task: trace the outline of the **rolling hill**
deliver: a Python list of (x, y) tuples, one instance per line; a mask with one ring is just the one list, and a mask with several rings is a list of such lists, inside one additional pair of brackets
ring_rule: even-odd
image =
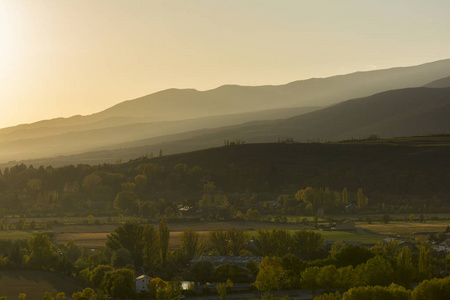
[[(61, 165), (68, 164), (113, 162), (119, 158), (123, 161), (141, 156), (152, 152), (156, 154), (161, 148), (164, 154), (171, 154), (221, 146), (225, 140), (243, 140), (247, 143), (275, 142), (280, 139), (291, 138), (298, 142), (319, 141), (332, 141), (366, 137), (370, 135), (377, 135), (384, 138), (399, 136), (411, 136), (446, 132), (450, 131), (450, 88), (409, 88), (383, 92), (367, 97), (349, 100), (326, 108), (290, 118), (266, 121), (255, 121), (239, 125), (210, 129), (206, 129), (120, 144), (111, 146), (113, 150), (94, 151), (77, 155), (27, 161), (36, 165), (44, 164)], [(139, 143), (139, 147), (132, 146)]]
[[(146, 140), (153, 139), (151, 143), (169, 142), (209, 133), (208, 129), (213, 129), (224, 126), (236, 125), (251, 121), (287, 118), (309, 112), (320, 106), (327, 106), (352, 98), (368, 96), (372, 94), (393, 89), (421, 86), (450, 74), (450, 59), (415, 66), (354, 73), (326, 78), (297, 81), (285, 85), (249, 87), (233, 85), (228, 85), (207, 91), (169, 89), (133, 100), (126, 101), (103, 111), (89, 116), (78, 116), (48, 120), (6, 128), (0, 130), (0, 161), (19, 160), (73, 154), (96, 150), (109, 150), (118, 147), (133, 147), (147, 145)], [(308, 135), (304, 138), (323, 139), (329, 137)], [(173, 152), (184, 151), (179, 147), (174, 147)], [(232, 133), (230, 138), (239, 137)], [(191, 132), (201, 129), (206, 129), (200, 132)], [(215, 145), (216, 141), (206, 145)]]

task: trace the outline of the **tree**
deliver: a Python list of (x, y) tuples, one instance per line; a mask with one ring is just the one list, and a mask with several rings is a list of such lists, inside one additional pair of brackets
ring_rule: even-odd
[(320, 288), (324, 288), (326, 291), (330, 291), (335, 285), (338, 278), (339, 274), (335, 266), (333, 265), (329, 265), (321, 268), (316, 278), (317, 284)]
[(33, 238), (29, 240), (30, 254), (30, 264), (39, 268), (46, 269), (51, 268), (54, 264), (56, 262), (57, 256), (53, 248), (49, 237), (41, 233), (36, 233)]
[(56, 300), (66, 300), (66, 296), (64, 292), (59, 292), (56, 296)]
[(165, 289), (166, 285), (167, 287), (167, 282), (158, 277), (156, 277), (151, 280), (148, 285), (149, 294), (154, 298), (156, 298), (157, 293), (158, 289)]
[(231, 254), (235, 256), (238, 256), (245, 246), (250, 240), (250, 235), (246, 233), (242, 230), (228, 230), (227, 233), (228, 240), (230, 245)]
[(190, 260), (200, 253), (202, 247), (201, 243), (200, 236), (197, 232), (191, 229), (187, 230), (184, 230), (180, 236), (180, 243), (182, 250), (183, 251), (185, 255), (187, 260)]
[(409, 219), (411, 223), (414, 222), (415, 218), (415, 215), (414, 214), (410, 214)]
[(168, 296), (167, 300), (179, 299), (179, 298), (182, 294), (182, 289), (179, 283), (177, 282), (171, 281), (169, 282), (168, 283), (166, 288), (167, 292), (167, 296)]
[(317, 285), (317, 277), (320, 271), (320, 267), (308, 267), (302, 272), (301, 276), (301, 280), (302, 286), (304, 289), (308, 289), (312, 290), (313, 295), (318, 286)]
[(228, 240), (228, 236), (226, 231), (215, 230), (209, 232), (209, 238), (211, 245), (212, 248), (220, 254), (218, 255), (228, 255), (230, 245)]
[(53, 295), (52, 297), (52, 293), (47, 291), (47, 292), (44, 293), (42, 300), (54, 300)]
[(342, 246), (339, 250), (332, 253), (332, 257), (336, 263), (336, 267), (344, 267), (350, 265), (354, 267), (358, 265), (366, 262), (370, 258), (374, 257), (374, 254), (368, 249), (362, 246), (350, 244), (351, 245), (346, 245)]
[(90, 279), (89, 277), (91, 284), (95, 287), (99, 287), (106, 273), (115, 270), (109, 265), (99, 265), (93, 269), (90, 274)]
[(279, 229), (274, 229), (270, 230), (257, 230), (257, 236), (255, 240), (255, 247), (254, 252), (259, 255), (264, 256), (275, 256), (282, 257), (287, 254), (291, 252), (292, 246), (293, 245), (291, 236), (288, 230)]
[(19, 293), (18, 298), (18, 300), (25, 300), (26, 298), (26, 294), (24, 293)]
[(411, 292), (403, 287), (392, 283), (389, 287), (375, 286), (365, 286), (353, 288), (344, 293), (342, 299), (345, 300), (377, 299), (407, 300), (411, 300)]
[(226, 298), (227, 287), (226, 286), (224, 283), (220, 283), (216, 285), (216, 288), (220, 297), (220, 300), (225, 300)]
[(162, 218), (159, 224), (159, 235), (160, 255), (162, 264), (165, 265), (167, 261), (168, 248), (169, 244), (170, 236), (170, 231), (167, 224), (166, 217)]
[(399, 284), (405, 287), (406, 288), (410, 288), (414, 275), (415, 272), (414, 267), (411, 260), (411, 253), (409, 247), (405, 246), (404, 246), (401, 251), (397, 257), (397, 265), (396, 278)]
[(368, 285), (389, 285), (392, 281), (394, 272), (390, 262), (382, 257), (377, 255), (373, 258), (369, 259), (366, 263), (364, 268), (365, 274), (365, 278)]
[(120, 210), (121, 210), (125, 213), (127, 213), (138, 210), (137, 209), (139, 200), (136, 196), (132, 191), (125, 190), (120, 192), (119, 192), (114, 200), (114, 208)]
[(312, 231), (307, 231), (301, 230), (303, 231), (298, 231), (294, 233), (292, 240), (293, 240), (293, 249), (295, 254), (300, 258), (304, 260), (308, 260), (312, 259), (317, 258), (317, 254), (320, 254), (323, 249), (324, 239), (320, 233), (316, 233)]
[(126, 266), (127, 265), (132, 265), (133, 263), (132, 256), (129, 250), (128, 250), (124, 248), (120, 248), (116, 251), (115, 251), (111, 258), (111, 264), (116, 268), (121, 268)]
[(349, 204), (348, 199), (348, 192), (346, 187), (344, 187), (342, 191), (342, 204), (345, 206)]
[(429, 248), (428, 251), (424, 245), (420, 249), (418, 267), (418, 273), (419, 281), (425, 280), (426, 279), (430, 279), (432, 275), (431, 254)]
[(123, 298), (131, 296), (133, 294), (134, 288), (133, 282), (134, 278), (134, 271), (129, 269), (118, 269), (114, 271), (106, 273), (103, 282), (104, 292), (113, 297)]
[(386, 214), (382, 216), (382, 221), (383, 223), (388, 224), (391, 219), (390, 215)]
[(191, 267), (190, 271), (193, 277), (196, 282), (207, 282), (212, 276), (214, 272), (214, 263), (210, 260), (197, 260)]
[(424, 280), (413, 290), (412, 295), (412, 300), (432, 300), (449, 299), (450, 293), (450, 276), (445, 278), (434, 278), (430, 280)]
[(115, 251), (121, 248), (125, 248), (130, 252), (134, 262), (136, 266), (143, 266), (143, 233), (144, 227), (136, 223), (128, 222), (116, 228), (114, 232), (113, 232), (107, 236), (106, 245), (108, 247)]
[(262, 260), (260, 264), (260, 270), (255, 281), (254, 285), (258, 290), (263, 291), (268, 299), (272, 299), (271, 292), (276, 289), (280, 289), (283, 285), (284, 281), (286, 278), (286, 272), (282, 266), (282, 261), (278, 258), (271, 258), (266, 256)]
[(143, 236), (143, 245), (144, 243), (143, 252), (144, 266), (149, 269), (155, 268), (159, 257), (158, 253), (159, 251), (159, 242), (158, 233), (153, 225), (148, 225), (144, 227)]

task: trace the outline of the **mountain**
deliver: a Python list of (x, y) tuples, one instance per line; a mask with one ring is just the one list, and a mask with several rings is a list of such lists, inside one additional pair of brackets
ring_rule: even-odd
[[(104, 151), (97, 151), (71, 156), (59, 157), (51, 159), (38, 160), (27, 162), (37, 165), (43, 164), (62, 165), (66, 164), (112, 162), (118, 159), (127, 160), (151, 153), (158, 153), (161, 148), (164, 154), (170, 154), (222, 146), (225, 140), (242, 140), (247, 143), (276, 142), (280, 139), (292, 138), (295, 142), (319, 141), (332, 141), (367, 137), (371, 135), (377, 135), (384, 138), (399, 136), (412, 136), (436, 133), (450, 132), (450, 88), (409, 88), (383, 92), (367, 97), (349, 100), (326, 108), (290, 118), (266, 121), (256, 121), (238, 125), (212, 129), (206, 129), (121, 144), (110, 146), (116, 150)], [(139, 143), (139, 147), (132, 146)]]
[[(126, 125), (127, 118), (120, 119), (113, 117), (91, 124), (86, 124), (78, 126), (56, 127), (47, 127), (40, 129), (30, 130), (37, 133), (31, 138), (25, 138), (31, 133), (26, 129), (19, 129), (15, 131), (4, 131), (0, 143), (0, 158), (4, 160), (31, 159), (46, 156), (52, 156), (82, 152), (90, 150), (113, 149), (120, 143), (127, 143), (128, 147), (133, 147), (142, 145), (141, 139), (163, 137), (164, 142), (179, 138), (172, 134), (181, 132), (239, 124), (255, 120), (266, 120), (286, 118), (310, 112), (319, 109), (319, 107), (296, 107), (292, 108), (276, 109), (237, 114), (223, 115), (176, 121), (131, 123)], [(113, 126), (115, 121), (121, 121), (124, 124)], [(45, 136), (44, 131), (53, 133)]]
[[(178, 134), (201, 129), (212, 129), (224, 126), (236, 125), (250, 121), (286, 118), (305, 113), (315, 109), (319, 106), (328, 106), (348, 99), (368, 96), (376, 93), (393, 89), (421, 86), (449, 75), (450, 71), (450, 59), (416, 66), (354, 73), (326, 78), (297, 81), (288, 84), (276, 86), (259, 86), (255, 87), (228, 85), (207, 91), (169, 89), (133, 100), (126, 101), (93, 115), (40, 121), (35, 123), (0, 129), (0, 161), (16, 160), (72, 154), (95, 150), (113, 149), (116, 145), (126, 143), (126, 147), (144, 146), (143, 139), (161, 139), (167, 142), (182, 138)], [(314, 139), (332, 138), (336, 135), (326, 136), (322, 134), (316, 137), (311, 131), (305, 138)], [(183, 138), (194, 136), (191, 132)], [(231, 137), (239, 135), (232, 133)], [(200, 133), (207, 134), (207, 130)]]
[(450, 76), (443, 78), (432, 82), (424, 86), (424, 87), (435, 88), (445, 88), (450, 87)]
[(283, 139), (287, 137), (292, 138), (296, 141), (311, 141), (315, 140), (330, 141), (366, 137), (373, 134), (386, 138), (398, 136), (408, 136), (446, 132), (450, 132), (450, 88), (441, 89), (423, 88), (407, 88), (379, 93), (369, 97), (349, 100), (324, 109), (303, 115), (281, 120), (276, 120), (259, 123), (251, 123), (223, 129), (201, 137), (204, 141), (219, 143), (225, 139), (240, 139), (249, 142), (274, 142), (279, 138)]

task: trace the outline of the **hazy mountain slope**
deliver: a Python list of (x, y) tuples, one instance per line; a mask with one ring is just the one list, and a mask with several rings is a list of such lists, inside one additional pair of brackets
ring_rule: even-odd
[[(301, 108), (278, 109), (229, 115), (224, 115), (186, 120), (166, 122), (140, 123), (126, 124), (125, 120), (120, 120), (126, 125), (116, 126), (111, 125), (118, 120), (110, 118), (96, 123), (79, 126), (72, 126), (64, 128), (50, 127), (47, 132), (53, 132), (53, 135), (39, 137), (39, 133), (35, 138), (7, 140), (14, 135), (24, 135), (24, 129), (4, 134), (5, 138), (0, 141), (0, 161), (16, 160), (75, 153), (96, 149), (116, 149), (110, 145), (128, 142), (130, 147), (143, 145), (138, 141), (152, 137), (166, 136), (162, 141), (168, 141), (179, 138), (171, 135), (179, 132), (239, 124), (254, 120), (266, 120), (284, 118), (306, 113), (319, 109), (318, 107), (305, 107)], [(69, 129), (73, 131), (61, 133), (60, 129), (64, 130)]]
[(98, 129), (128, 124), (190, 119), (209, 116), (256, 111), (278, 108), (312, 106), (323, 106), (332, 104), (352, 98), (368, 96), (383, 91), (409, 87), (422, 86), (430, 82), (450, 75), (450, 58), (417, 66), (354, 73), (326, 78), (296, 81), (285, 85), (273, 86), (257, 86), (253, 87), (232, 85), (228, 85), (206, 91), (171, 89), (159, 92), (136, 99), (123, 102), (101, 112), (87, 116), (78, 116), (48, 120), (8, 128), (0, 129), (0, 141), (41, 137), (75, 131)]
[[(292, 137), (297, 141), (313, 141), (317, 140), (328, 141), (365, 137), (374, 134), (384, 137), (420, 135), (434, 133), (450, 132), (450, 88), (443, 89), (423, 88), (409, 88), (384, 92), (368, 97), (350, 100), (324, 109), (286, 119), (267, 121), (255, 121), (240, 125), (213, 129), (202, 130), (144, 140), (127, 144), (115, 144), (116, 150), (90, 152), (79, 155), (32, 161), (34, 165), (45, 164), (61, 165), (65, 164), (113, 162), (120, 158), (125, 161), (152, 152), (156, 155), (161, 148), (164, 154), (171, 154), (221, 146), (225, 139), (231, 140), (240, 139), (244, 140), (248, 143), (261, 142), (275, 142), (280, 138)], [(137, 147), (130, 147), (137, 143), (143, 146)]]
[(443, 78), (432, 82), (424, 86), (424, 87), (435, 88), (445, 88), (450, 87), (450, 76)]
[[(119, 104), (96, 115), (97, 116), (132, 116), (147, 117), (151, 120), (167, 119), (174, 120), (187, 117), (191, 118), (211, 115), (218, 111), (222, 113), (233, 113), (266, 109), (295, 106), (323, 106), (332, 104), (352, 98), (368, 96), (378, 92), (395, 89), (420, 86), (450, 74), (450, 59), (416, 66), (355, 73), (326, 78), (297, 81), (284, 85), (251, 87), (232, 85), (227, 85), (209, 91), (185, 90), (171, 89)], [(181, 106), (182, 110), (173, 109)]]
[(385, 137), (417, 135), (450, 131), (450, 89), (411, 88), (384, 92), (369, 97), (351, 100), (311, 113), (283, 120), (268, 121), (263, 124), (252, 124), (234, 127), (203, 137), (207, 140), (219, 142), (225, 138), (232, 139), (243, 139), (249, 142), (262, 142), (275, 141), (280, 137), (293, 137), (296, 141), (317, 140), (332, 140), (365, 137), (371, 134), (376, 134)]
[[(247, 121), (290, 117), (294, 114), (271, 116), (267, 112), (265, 117), (254, 115), (230, 117), (232, 114), (298, 106), (302, 104), (317, 105), (325, 105), (394, 88), (416, 86), (421, 86), (434, 80), (442, 78), (450, 73), (450, 59), (417, 66), (356, 73), (320, 79), (303, 80), (280, 86), (243, 87), (230, 85), (207, 91), (185, 90), (171, 89), (119, 104), (102, 112), (88, 116), (75, 116), (71, 118), (50, 120), (0, 130), (0, 161), (18, 160), (84, 152), (93, 149), (112, 149), (115, 144), (127, 143), (126, 148), (145, 144), (140, 140), (181, 133), (204, 128), (213, 128), (239, 124)], [(333, 139), (364, 135), (367, 128), (348, 129), (344, 134), (337, 125), (328, 127), (311, 119), (311, 123), (300, 130), (291, 128), (288, 124), (276, 123), (275, 127), (257, 127), (253, 124), (243, 129), (228, 129), (207, 141), (199, 141), (203, 145), (214, 145), (223, 138), (243, 138), (249, 141), (272, 141), (280, 137), (293, 137), (297, 139)], [(383, 125), (367, 124), (374, 133)], [(181, 137), (174, 136), (162, 139), (167, 142)], [(185, 135), (189, 137), (207, 133), (203, 131), (200, 133)], [(392, 132), (410, 132), (396, 129)], [(215, 117), (228, 114), (228, 117)], [(180, 151), (184, 148), (174, 147)], [(294, 112), (289, 109), (283, 112)], [(411, 123), (408, 128), (415, 125)]]

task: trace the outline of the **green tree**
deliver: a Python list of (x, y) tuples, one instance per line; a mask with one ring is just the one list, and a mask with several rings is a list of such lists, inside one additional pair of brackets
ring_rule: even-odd
[(348, 192), (346, 187), (344, 187), (342, 191), (342, 204), (345, 206), (349, 204), (348, 199)]
[(260, 264), (260, 270), (255, 281), (254, 285), (258, 290), (263, 291), (268, 299), (272, 299), (271, 291), (282, 288), (284, 281), (286, 278), (286, 272), (282, 266), (282, 260), (278, 258), (270, 258), (266, 256), (262, 260)]
[(66, 300), (66, 296), (64, 292), (59, 292), (56, 296), (56, 300)]
[(374, 254), (368, 249), (362, 246), (350, 244), (348, 245), (342, 246), (339, 250), (332, 253), (332, 257), (336, 263), (336, 267), (344, 267), (350, 265), (354, 267), (358, 265), (366, 262), (370, 258), (374, 257)]
[(393, 276), (394, 272), (390, 262), (382, 257), (377, 255), (373, 258), (369, 259), (366, 263), (364, 269), (365, 273), (365, 277), (367, 284), (372, 285), (386, 285), (390, 284), (393, 280)]
[(114, 208), (122, 211), (126, 213), (129, 213), (133, 211), (137, 210), (138, 205), (139, 201), (135, 194), (131, 191), (125, 190), (120, 192), (119, 192), (114, 200)]
[(196, 282), (207, 282), (212, 276), (214, 272), (214, 263), (210, 260), (197, 260), (191, 267), (190, 272)]
[(129, 269), (118, 269), (114, 271), (106, 273), (103, 281), (103, 285), (105, 293), (113, 297), (122, 298), (129, 297), (133, 294), (134, 288), (134, 271)]
[(149, 283), (148, 286), (149, 294), (153, 297), (151, 298), (156, 298), (158, 289), (165, 289), (167, 285), (167, 282), (158, 277), (154, 277)]
[(143, 266), (143, 250), (144, 246), (143, 241), (144, 240), (143, 235), (144, 227), (136, 223), (126, 222), (126, 223), (116, 228), (115, 231), (108, 235), (106, 242), (106, 246), (115, 251), (119, 250), (121, 248), (125, 248), (130, 252), (134, 262), (136, 266)]
[(195, 230), (189, 229), (188, 230), (184, 230), (180, 236), (180, 245), (185, 255), (187, 260), (190, 260), (200, 253), (202, 249), (202, 245), (201, 241), (200, 236)]
[(232, 255), (237, 256), (239, 255), (242, 250), (244, 250), (245, 245), (250, 241), (250, 235), (245, 232), (242, 230), (227, 230), (227, 235), (229, 243), (229, 247)]
[(317, 284), (320, 288), (324, 288), (326, 291), (330, 291), (333, 287), (335, 287), (339, 274), (339, 273), (334, 265), (329, 265), (321, 268), (316, 278)]
[(144, 227), (143, 236), (143, 245), (144, 243), (143, 252), (144, 266), (149, 269), (152, 269), (156, 267), (159, 256), (159, 239), (157, 231), (153, 225), (148, 225)]
[(409, 247), (405, 246), (404, 246), (401, 251), (397, 257), (397, 263), (396, 278), (399, 284), (405, 287), (406, 288), (410, 288), (415, 272), (415, 271), (411, 258), (411, 253)]
[(389, 287), (375, 286), (369, 286), (359, 287), (353, 288), (343, 294), (342, 300), (360, 300), (364, 299), (382, 300), (386, 300), (390, 299), (395, 300), (411, 300), (411, 292), (403, 287), (392, 283)]
[(36, 233), (33, 238), (29, 239), (30, 257), (29, 261), (31, 265), (39, 268), (46, 269), (52, 268), (56, 261), (57, 257), (56, 253), (53, 249), (52, 244), (49, 237), (41, 233)]
[(420, 249), (418, 265), (418, 273), (419, 281), (425, 280), (426, 279), (430, 279), (432, 275), (431, 254), (429, 248), (428, 251), (424, 245)]
[(105, 275), (105, 273), (110, 272), (114, 270), (110, 265), (99, 265), (93, 269), (90, 273), (90, 280), (91, 284), (95, 287), (99, 287)]
[(434, 278), (430, 280), (425, 280), (420, 283), (413, 291), (412, 296), (412, 300), (433, 300), (450, 299), (450, 276), (445, 278)]
[(116, 251), (115, 251), (111, 258), (111, 264), (116, 268), (121, 268), (126, 266), (127, 265), (132, 265), (133, 263), (132, 256), (129, 250), (128, 250), (124, 248), (120, 248)]
[(26, 294), (24, 293), (19, 293), (18, 298), (18, 300), (25, 300), (26, 298)]
[(320, 268), (318, 267), (308, 267), (302, 272), (301, 276), (301, 280), (302, 286), (304, 289), (308, 289), (312, 290), (313, 295), (318, 287), (317, 282), (317, 277), (320, 272)]
[(222, 283), (220, 283), (216, 285), (216, 288), (220, 297), (220, 300), (225, 300), (226, 298), (227, 289), (226, 284)]
[(216, 230), (209, 232), (209, 238), (212, 249), (216, 251), (221, 255), (228, 255), (229, 251), (230, 244), (228, 240), (228, 236), (226, 231)]
[(165, 265), (167, 261), (168, 248), (169, 244), (170, 236), (170, 231), (167, 224), (166, 217), (162, 218), (159, 224), (159, 235), (160, 255), (162, 264)]
[(294, 233), (292, 240), (293, 240), (293, 252), (300, 258), (306, 260), (317, 258), (317, 254), (321, 253), (323, 249), (324, 239), (322, 235), (318, 233), (311, 231), (307, 231), (301, 230), (303, 231), (298, 231)]
[(42, 300), (54, 300), (52, 293), (47, 291), (47, 292), (44, 293)]

